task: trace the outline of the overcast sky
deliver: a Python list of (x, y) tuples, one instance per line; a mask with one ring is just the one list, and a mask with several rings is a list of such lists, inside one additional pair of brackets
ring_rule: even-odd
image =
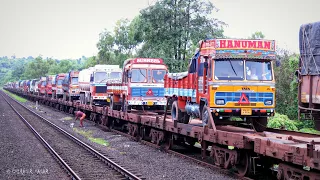
[[(96, 55), (97, 51), (96, 44), (98, 41), (99, 33), (105, 29), (112, 30), (115, 25), (116, 21), (122, 18), (132, 18), (139, 13), (140, 10), (148, 6), (148, 0), (58, 0), (51, 1), (44, 0), (0, 0), (0, 56), (10, 56), (14, 54), (18, 57), (37, 56), (41, 54), (44, 57), (51, 57), (60, 59), (67, 58), (79, 58), (83, 55), (88, 56)], [(265, 35), (267, 39), (274, 39), (279, 46), (293, 51), (298, 52), (298, 33), (301, 24), (320, 21), (319, 0), (269, 0), (265, 1), (249, 0), (211, 0), (220, 11), (214, 14), (217, 18), (225, 22), (229, 25), (225, 30), (225, 35), (236, 38), (246, 38), (256, 31), (262, 31)]]

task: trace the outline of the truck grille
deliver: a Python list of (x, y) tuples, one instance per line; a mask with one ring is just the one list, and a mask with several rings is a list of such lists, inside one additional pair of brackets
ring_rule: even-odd
[(107, 87), (105, 86), (96, 86), (96, 93), (106, 93), (107, 91)]

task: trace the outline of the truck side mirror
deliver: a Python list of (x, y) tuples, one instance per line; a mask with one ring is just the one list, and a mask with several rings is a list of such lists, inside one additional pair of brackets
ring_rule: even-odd
[(93, 75), (90, 75), (90, 82), (93, 82)]

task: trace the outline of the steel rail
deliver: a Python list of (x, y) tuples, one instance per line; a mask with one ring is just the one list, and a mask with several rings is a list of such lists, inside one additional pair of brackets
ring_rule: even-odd
[(72, 169), (61, 157), (44, 139), (33, 127), (27, 120), (23, 117), (22, 116), (12, 105), (3, 95), (2, 93), (1, 95), (3, 98), (7, 103), (20, 118), (23, 122), (33, 133), (45, 146), (58, 161), (60, 164), (64, 166), (64, 167), (68, 172), (74, 179), (79, 180), (81, 179)]
[(31, 110), (19, 102), (12, 98), (6, 94), (7, 96), (27, 110), (35, 115), (47, 123), (61, 132), (75, 142), (86, 149), (91, 153), (107, 164), (108, 166), (117, 171), (126, 177), (133, 180), (142, 180), (139, 177), (127, 170), (116, 163), (102, 154), (91, 147), (74, 136), (64, 130), (48, 120), (40, 115)]

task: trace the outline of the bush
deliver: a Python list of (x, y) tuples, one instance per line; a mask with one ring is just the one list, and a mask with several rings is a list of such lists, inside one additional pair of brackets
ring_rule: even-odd
[(267, 127), (272, 128), (283, 128), (287, 130), (297, 131), (298, 129), (296, 125), (295, 121), (289, 119), (287, 115), (283, 115), (283, 114), (276, 113), (274, 117), (270, 117)]
[(300, 132), (308, 133), (315, 134), (320, 134), (320, 131), (314, 130), (316, 129), (308, 128), (303, 128), (298, 131)]
[(300, 129), (313, 129), (314, 127), (314, 122), (311, 120), (300, 120), (302, 121), (297, 120), (295, 121), (294, 121), (297, 128)]

